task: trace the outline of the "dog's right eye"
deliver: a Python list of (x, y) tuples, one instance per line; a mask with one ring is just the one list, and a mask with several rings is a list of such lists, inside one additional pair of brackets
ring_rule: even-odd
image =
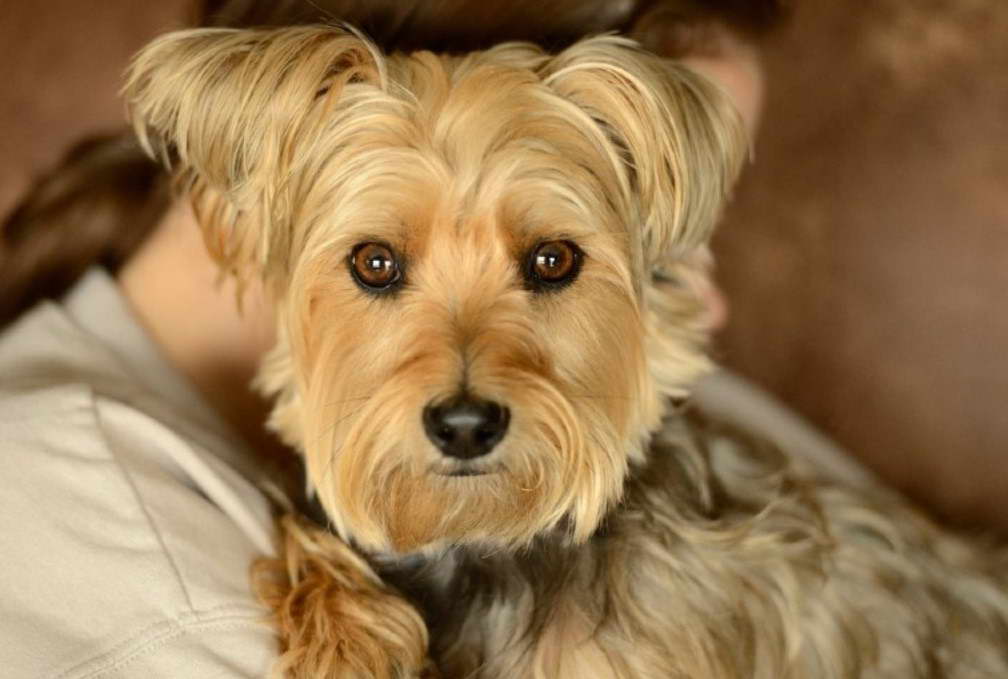
[(352, 277), (362, 288), (370, 292), (387, 292), (396, 287), (402, 280), (401, 267), (395, 254), (391, 248), (385, 244), (373, 242), (369, 242), (356, 245), (351, 253), (349, 265)]

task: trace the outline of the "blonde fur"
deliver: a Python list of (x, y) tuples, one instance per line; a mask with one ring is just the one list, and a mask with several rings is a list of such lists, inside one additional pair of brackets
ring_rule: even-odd
[[(257, 386), (276, 401), (270, 425), (305, 456), (310, 483), (340, 538), (285, 518), (283, 560), (261, 565), (257, 581), (264, 601), (274, 609), (285, 651), (278, 671), (305, 677), (413, 677), (436, 671), (423, 653), (431, 627), (430, 657), (447, 677), (844, 677), (989, 676), (1008, 667), (1004, 649), (1008, 600), (991, 575), (992, 558), (942, 533), (882, 491), (843, 489), (669, 407), (707, 367), (701, 305), (690, 282), (705, 275), (705, 244), (747, 149), (739, 121), (723, 95), (699, 77), (614, 35), (585, 39), (555, 56), (527, 43), (511, 43), (468, 55), (385, 55), (350, 28), (318, 26), (258, 31), (200, 30), (170, 34), (153, 43), (134, 60), (125, 93), (139, 137), (149, 152), (174, 165), (197, 210), (209, 249), (232, 276), (263, 280), (277, 304), (279, 343), (263, 363)], [(512, 414), (507, 436), (477, 467), (485, 475), (462, 478), (424, 435), (420, 412), (461, 389), (507, 405)], [(560, 291), (536, 292), (523, 281), (523, 262), (538, 242), (572, 240), (586, 253), (577, 281)], [(401, 256), (405, 284), (392, 295), (371, 295), (352, 281), (348, 255), (362, 242), (382, 242)]]

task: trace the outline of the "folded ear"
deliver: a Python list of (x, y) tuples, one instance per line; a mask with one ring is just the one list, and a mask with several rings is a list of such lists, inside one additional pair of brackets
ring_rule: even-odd
[(191, 195), (211, 250), (234, 273), (257, 261), (262, 268), (273, 255), (286, 231), (278, 221), (289, 219), (284, 188), (293, 163), (297, 161), (296, 147), (320, 134), (328, 112), (348, 83), (366, 82), (385, 87), (384, 62), (376, 47), (348, 29), (329, 25), (266, 30), (197, 29), (167, 34), (146, 46), (131, 62), (124, 91), (128, 113), (142, 145), (153, 156), (173, 167)]
[(679, 65), (642, 50), (630, 40), (605, 35), (578, 43), (547, 63), (543, 82), (579, 107), (600, 127), (609, 146), (609, 155), (618, 166), (630, 204), (637, 207), (643, 260), (650, 269), (671, 253), (692, 251), (708, 238), (747, 153), (747, 140), (742, 121), (727, 96), (706, 79)]

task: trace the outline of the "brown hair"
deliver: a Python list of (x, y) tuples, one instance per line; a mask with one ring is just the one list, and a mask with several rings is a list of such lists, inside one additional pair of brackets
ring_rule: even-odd
[[(606, 31), (631, 33), (649, 47), (669, 56), (692, 48), (698, 32), (679, 30), (684, 26), (715, 22), (724, 23), (741, 32), (758, 35), (774, 25), (782, 13), (782, 0), (556, 0), (546, 3), (538, 0), (232, 0), (202, 0), (198, 24), (239, 27), (346, 21), (361, 28), (385, 51), (425, 49), (458, 53), (483, 48), (505, 40), (533, 41), (549, 49), (559, 49), (585, 35)], [(116, 135), (89, 139), (75, 146), (56, 169), (40, 179), (0, 227), (0, 328), (40, 299), (62, 295), (86, 269), (98, 263), (116, 272), (154, 228), (170, 200), (166, 174), (144, 155), (129, 131)]]

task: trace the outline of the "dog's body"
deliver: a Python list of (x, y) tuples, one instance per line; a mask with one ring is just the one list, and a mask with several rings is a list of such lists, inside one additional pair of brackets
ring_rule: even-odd
[(285, 647), (284, 668), (303, 677), (413, 676), (432, 669), (426, 650), (446, 677), (986, 677), (1008, 672), (1008, 597), (995, 581), (996, 558), (939, 532), (891, 497), (869, 488), (856, 493), (682, 414), (669, 415), (668, 400), (682, 397), (706, 366), (701, 304), (691, 282), (704, 275), (704, 245), (744, 156), (745, 142), (731, 107), (715, 89), (693, 74), (610, 36), (586, 40), (555, 56), (522, 43), (464, 56), (383, 55), (357, 35), (333, 27), (268, 31), (191, 31), (159, 39), (135, 61), (127, 93), (141, 138), (156, 154), (177, 159), (214, 255), (241, 280), (261, 279), (276, 305), (279, 341), (260, 374), (260, 387), (277, 400), (271, 425), (305, 456), (310, 480), (338, 535), (357, 546), (428, 618), (386, 586), (345, 542), (288, 520), (284, 556), (260, 590), (276, 611)]
[(623, 504), (608, 516), (599, 532), (583, 545), (568, 545), (563, 534), (541, 537), (526, 551), (486, 554), (463, 549), (415, 564), (401, 573), (384, 570), (390, 580), (421, 604), (432, 631), (432, 653), (447, 677), (576, 677), (585, 679), (619, 677), (872, 677), (1000, 677), (1008, 670), (1008, 599), (996, 575), (1008, 562), (995, 563), (971, 545), (946, 535), (906, 507), (903, 500), (879, 488), (849, 489), (799, 460), (788, 460), (776, 450), (694, 416), (676, 416), (654, 438), (649, 463), (631, 471)]

